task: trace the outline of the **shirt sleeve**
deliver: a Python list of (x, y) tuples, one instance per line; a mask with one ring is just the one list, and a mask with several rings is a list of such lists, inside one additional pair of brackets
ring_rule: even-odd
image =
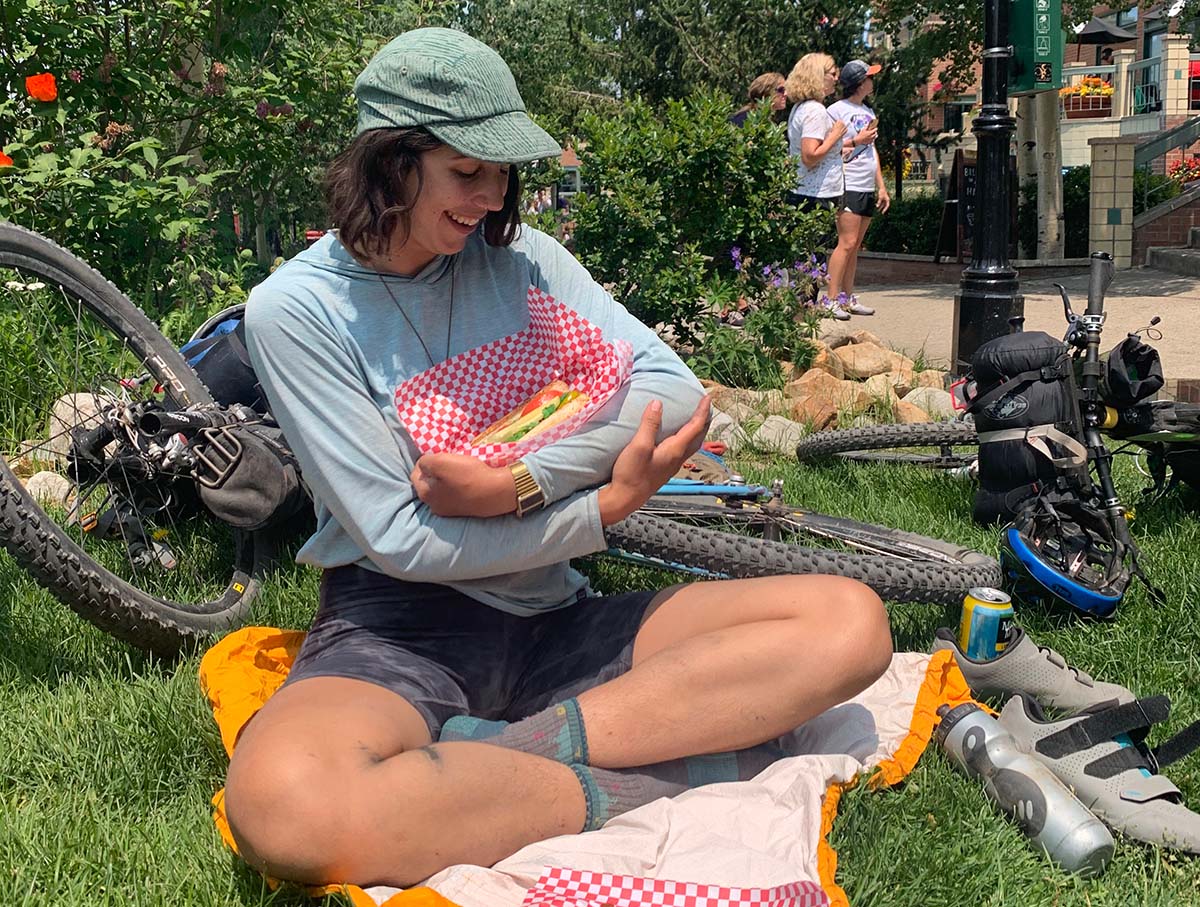
[(812, 138), (823, 142), (831, 127), (833, 121), (825, 108), (818, 103), (805, 104), (806, 109), (802, 113), (802, 138)]
[(534, 279), (541, 288), (600, 328), (606, 340), (625, 339), (632, 343), (634, 359), (631, 379), (577, 432), (522, 458), (550, 502), (565, 498), (579, 491), (608, 481), (616, 458), (634, 435), (647, 405), (654, 399), (663, 402), (662, 438), (679, 430), (690, 417), (705, 393), (693, 373), (656, 333), (635, 318), (592, 278), (586, 269), (554, 239), (524, 227), (523, 244), (534, 263)]
[(521, 519), (512, 516), (485, 518), (438, 517), (417, 497), (410, 480), (411, 464), (392, 427), (371, 394), (365, 377), (331, 325), (312, 309), (284, 292), (256, 292), (247, 308), (247, 344), (252, 364), (319, 507), (325, 509), (376, 567), (388, 575), (413, 581), (450, 582), (486, 578), (550, 565), (605, 549), (596, 491), (577, 494)]

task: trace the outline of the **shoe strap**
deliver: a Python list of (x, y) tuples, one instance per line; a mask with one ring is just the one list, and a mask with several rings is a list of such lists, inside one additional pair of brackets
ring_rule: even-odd
[(1047, 647), (1039, 646), (1038, 648), (1049, 663), (1053, 666), (1061, 670), (1067, 670), (1073, 673), (1078, 681), (1089, 687), (1094, 685), (1094, 678), (1089, 674), (1081, 669), (1075, 667), (1068, 664), (1063, 656), (1055, 650)]
[(1153, 724), (1164, 721), (1169, 717), (1170, 703), (1168, 697), (1160, 695), (1114, 706), (1092, 714), (1038, 741), (1035, 749), (1050, 758), (1057, 759), (1092, 747), (1099, 743), (1110, 741), (1119, 734), (1130, 734), (1135, 743), (1140, 743)]
[(1188, 755), (1200, 747), (1200, 719), (1153, 749), (1152, 753), (1156, 762), (1159, 767), (1169, 765)]

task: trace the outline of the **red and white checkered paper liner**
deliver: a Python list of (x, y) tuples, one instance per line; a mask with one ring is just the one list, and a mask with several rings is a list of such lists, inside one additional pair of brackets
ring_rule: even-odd
[(827, 907), (829, 900), (821, 886), (815, 882), (799, 881), (771, 888), (739, 888), (627, 876), (550, 867), (527, 893), (521, 907), (641, 907), (648, 904), (657, 907)]
[[(400, 419), (423, 454), (448, 452), (472, 455), (494, 466), (503, 466), (574, 432), (602, 406), (632, 374), (633, 345), (624, 340), (604, 341), (601, 330), (552, 297), (532, 286), (528, 290), (529, 326), (518, 332), (457, 355), (399, 384), (393, 397)], [(555, 379), (564, 381), (573, 389), (589, 394), (589, 401), (579, 413), (551, 429), (526, 440), (471, 446), (470, 439)]]

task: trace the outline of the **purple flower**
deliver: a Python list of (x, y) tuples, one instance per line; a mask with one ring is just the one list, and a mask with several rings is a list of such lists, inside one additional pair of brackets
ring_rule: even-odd
[(783, 286), (783, 278), (781, 275), (777, 274), (772, 281), (772, 286), (778, 288)]
[(735, 263), (741, 261), (742, 256), (740, 247), (736, 246), (732, 246), (730, 250), (730, 254), (731, 258)]

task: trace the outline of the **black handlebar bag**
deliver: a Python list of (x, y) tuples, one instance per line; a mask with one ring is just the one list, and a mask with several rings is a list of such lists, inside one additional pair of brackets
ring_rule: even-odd
[(972, 358), (968, 411), (973, 415), (979, 439), (979, 487), (974, 501), (973, 518), (982, 525), (1012, 519), (1026, 500), (1063, 479), (1086, 474), (1087, 452), (1082, 442), (1080, 414), (1071, 358), (1065, 343), (1043, 332), (1023, 332), (1000, 336), (980, 346)]
[(1143, 342), (1136, 336), (1129, 335), (1104, 356), (1101, 390), (1101, 397), (1104, 403), (1117, 409), (1125, 409), (1151, 396), (1164, 386), (1164, 378), (1158, 352), (1151, 346)]

